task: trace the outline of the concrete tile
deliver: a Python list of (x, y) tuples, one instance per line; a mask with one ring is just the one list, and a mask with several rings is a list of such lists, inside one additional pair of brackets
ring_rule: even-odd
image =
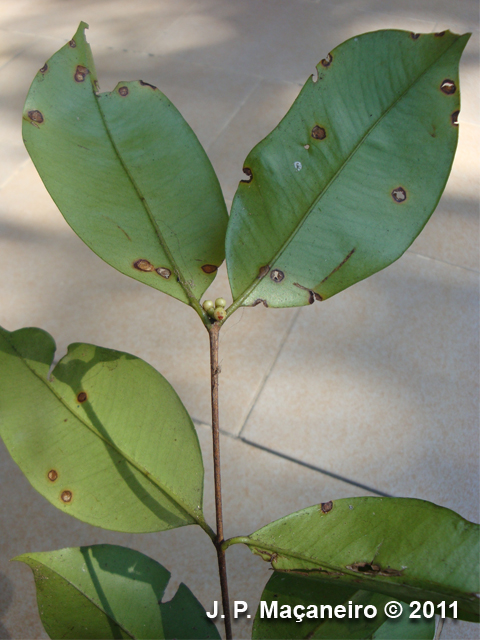
[(27, 36), (17, 33), (13, 33), (0, 29), (0, 69), (12, 59), (24, 50), (33, 42), (34, 38), (33, 36)]
[(127, 0), (71, 0), (67, 2), (60, 0), (47, 0), (40, 5), (29, 0), (22, 0), (12, 3), (7, 0), (6, 4), (11, 6), (1, 14), (0, 27), (6, 30), (33, 34), (68, 41), (76, 31), (79, 23), (83, 21), (90, 25), (87, 38), (90, 43), (144, 51), (148, 51), (149, 45), (157, 36), (160, 31), (173, 23), (193, 5), (193, 0), (177, 0), (173, 3), (166, 0), (138, 0), (134, 6)]
[(452, 2), (448, 0), (423, 0), (421, 3), (414, 0), (402, 0), (402, 2), (397, 2), (394, 0), (362, 0), (364, 11), (376, 11), (404, 18), (409, 18), (414, 17), (421, 20), (428, 21), (432, 20), (436, 23), (462, 24), (466, 25), (469, 29), (477, 27), (479, 18), (478, 9), (478, 3), (474, 0), (461, 0), (461, 2)]
[(173, 54), (166, 57), (150, 54), (145, 54), (119, 50), (113, 47), (102, 48), (93, 46), (93, 50), (101, 91), (112, 91), (119, 81), (126, 80), (142, 79), (156, 86), (170, 99), (193, 129), (203, 145), (207, 147), (222, 131), (238, 108), (247, 98), (258, 83), (257, 79), (236, 71), (227, 71), (214, 69), (189, 61), (178, 55)]
[[(21, 36), (24, 40), (23, 45), (17, 40), (18, 48), (23, 50), (19, 54), (10, 59), (0, 70), (0, 138), (2, 142), (0, 149), (0, 188), (27, 159), (28, 155), (23, 144), (21, 132), (23, 106), (31, 83), (38, 69), (42, 67), (46, 59), (63, 44), (61, 41), (38, 38), (33, 41), (31, 36)], [(13, 37), (11, 33), (7, 38), (13, 42)]]
[[(69, 343), (81, 341), (129, 352), (143, 358), (164, 374), (177, 391), (193, 417), (204, 422), (210, 422), (210, 393), (208, 335), (195, 313), (187, 306), (116, 272), (88, 249), (69, 228), (46, 192), (32, 164), (28, 162), (0, 192), (0, 222), (2, 227), (0, 261), (3, 277), (0, 284), (1, 295), (0, 324), (10, 330), (26, 326), (39, 326), (50, 332), (58, 343), (57, 357), (61, 357)], [(295, 309), (279, 314), (267, 314), (257, 307), (239, 312), (222, 330), (220, 361), (223, 367), (221, 417), (224, 428), (233, 433), (238, 432), (246, 417), (264, 377), (268, 371), (287, 332)], [(209, 297), (224, 297), (230, 301), (226, 270), (222, 269)], [(246, 350), (244, 345), (253, 345), (253, 350)]]
[[(186, 527), (157, 534), (123, 534), (102, 530), (76, 520), (56, 509), (36, 493), (0, 443), (0, 467), (2, 471), (2, 489), (0, 500), (4, 531), (10, 532), (3, 537), (0, 560), (1, 571), (0, 594), (3, 605), (3, 638), (47, 638), (38, 618), (34, 585), (30, 569), (19, 563), (8, 563), (9, 559), (27, 551), (41, 551), (93, 544), (106, 543), (132, 547), (160, 561), (173, 575), (164, 599), (169, 600), (183, 580), (209, 611), (214, 600), (220, 600), (215, 550), (199, 527)], [(259, 450), (232, 438), (221, 437), (223, 474), (224, 518), (227, 536), (248, 534), (275, 519), (306, 506), (331, 499), (362, 495), (359, 489)], [(227, 557), (231, 600), (246, 600), (254, 612), (264, 586), (270, 576), (269, 565), (251, 554), (247, 548), (237, 544), (229, 550)], [(206, 471), (205, 486), (205, 513), (208, 522), (214, 523), (213, 479), (210, 429), (200, 424), (197, 428), (203, 452)], [(236, 639), (250, 637), (251, 620), (239, 619), (235, 626)], [(216, 624), (221, 629), (221, 620)]]
[(218, 137), (209, 148), (209, 156), (220, 180), (225, 198), (229, 200), (233, 199), (240, 180), (245, 179), (242, 169), (246, 157), (253, 147), (257, 144), (276, 127), (298, 95), (300, 86), (290, 83), (262, 80)]
[(318, 5), (296, 0), (245, 0), (240, 2), (222, 0), (210, 3), (199, 2), (185, 15), (158, 37), (151, 51), (166, 54), (175, 51), (210, 66), (240, 70), (270, 79), (304, 83), (316, 65), (332, 47), (348, 37), (350, 23), (359, 13), (355, 6), (350, 5), (350, 11), (337, 21), (336, 5)]
[(477, 170), (480, 165), (480, 127), (460, 122), (459, 131), (459, 141), (451, 173), (443, 195), (434, 213), (422, 232), (411, 246), (410, 251), (441, 260), (453, 264), (475, 270), (479, 269), (479, 217), (480, 183)]
[(324, 303), (302, 309), (241, 435), (250, 440), (389, 494), (422, 498), (453, 509), (468, 519), (478, 522), (479, 494), (478, 388), (478, 274), (406, 253), (400, 261)]

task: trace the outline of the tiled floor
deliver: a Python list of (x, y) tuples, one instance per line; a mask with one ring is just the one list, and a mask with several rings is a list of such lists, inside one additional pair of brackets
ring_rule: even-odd
[[(41, 326), (55, 336), (60, 356), (71, 342), (84, 341), (131, 352), (156, 366), (173, 384), (196, 422), (204, 454), (207, 478), (205, 497), (207, 518), (213, 522), (207, 335), (194, 313), (185, 306), (118, 273), (90, 252), (68, 227), (45, 190), (23, 146), (20, 131), (22, 104), (35, 71), (75, 32), (79, 20), (87, 21), (102, 90), (111, 90), (117, 81), (141, 78), (160, 87), (190, 122), (213, 162), (229, 206), (241, 174), (242, 163), (249, 150), (277, 124), (316, 65), (336, 44), (358, 33), (387, 27), (424, 32), (446, 29), (474, 32), (461, 62), (462, 107), (458, 150), (447, 189), (427, 227), (400, 261), (324, 303), (298, 310), (242, 309), (223, 327), (221, 345), (221, 410), (226, 534), (246, 534), (272, 520), (302, 507), (340, 497), (381, 494), (419, 497), (452, 508), (468, 519), (479, 520), (478, 353), (478, 208), (479, 190), (478, 1), (344, 0), (136, 0), (44, 0), (0, 0), (0, 301), (0, 324), (10, 330), (25, 326)], [(0, 638), (46, 638), (36, 610), (33, 582), (28, 567), (7, 561), (19, 553), (103, 542), (132, 546), (158, 559), (173, 573), (169, 593), (184, 580), (207, 608), (218, 595), (214, 553), (201, 531), (191, 527), (156, 535), (120, 535), (87, 526), (57, 511), (32, 489), (0, 444), (2, 536), (0, 546)], [(228, 557), (232, 599), (256, 601), (269, 575), (268, 566), (237, 545)], [(479, 638), (477, 625), (447, 622), (441, 638)], [(210, 295), (229, 298), (226, 272), (222, 267)], [(235, 638), (249, 638), (248, 619), (236, 624)]]

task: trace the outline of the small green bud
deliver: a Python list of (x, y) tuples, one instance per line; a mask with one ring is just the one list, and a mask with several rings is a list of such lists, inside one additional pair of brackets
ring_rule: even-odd
[(216, 305), (214, 305), (213, 301), (209, 300), (205, 300), (202, 305), (205, 312), (208, 312), (210, 308), (211, 309), (214, 309)]
[(226, 305), (226, 300), (223, 298), (217, 298), (215, 301), (215, 308), (220, 307), (224, 308)]
[(222, 321), (226, 316), (226, 312), (224, 308), (219, 306), (215, 308), (213, 316), (217, 321)]

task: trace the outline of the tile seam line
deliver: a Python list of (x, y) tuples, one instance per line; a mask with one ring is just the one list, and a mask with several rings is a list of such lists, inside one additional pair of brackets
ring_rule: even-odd
[(242, 434), (247, 425), (247, 424), (259, 398), (263, 391), (268, 381), (272, 371), (277, 363), (278, 360), (298, 318), (301, 311), (301, 306), (295, 312), (285, 332), (276, 354), (272, 361), (271, 365), (267, 369), (260, 383), (248, 410), (247, 414), (237, 435), (238, 439), (243, 439)]
[[(244, 437), (239, 437), (220, 428), (220, 433), (224, 436), (265, 452), (275, 457), (283, 459), (313, 471), (340, 481), (383, 497), (396, 497), (381, 491), (364, 484), (316, 466), (310, 463), (303, 461), (250, 440)], [(193, 418), (194, 423), (199, 426), (210, 429), (210, 426), (204, 422)]]
[(418, 257), (422, 259), (434, 261), (441, 264), (451, 267), (463, 270), (469, 272), (479, 275), (480, 269), (476, 269), (474, 268), (456, 264), (451, 262), (446, 261), (442, 259), (426, 255), (409, 249), (406, 253)]
[(262, 78), (254, 76), (249, 76), (256, 79), (251, 88), (246, 94), (241, 102), (234, 109), (230, 117), (226, 121), (215, 137), (211, 139), (205, 147), (205, 151), (208, 153), (216, 142), (238, 114), (252, 95), (262, 82)]
[(11, 174), (3, 181), (5, 182), (0, 183), (0, 192), (5, 188), (6, 188), (11, 181), (25, 168), (30, 161), (30, 157), (29, 157), (24, 160), (24, 161), (19, 163), (13, 170)]
[[(26, 46), (19, 51), (7, 60), (4, 64), (0, 65), (0, 73), (14, 61), (19, 57), (32, 48), (35, 43), (41, 38), (33, 34), (27, 34), (32, 36), (32, 41)], [(19, 35), (27, 35), (23, 34), (19, 33)]]
[(386, 493), (367, 485), (345, 477), (336, 473), (322, 468), (307, 462), (298, 459), (260, 444), (249, 440), (244, 437), (239, 437), (238, 439), (244, 443), (257, 449), (264, 451), (273, 455), (314, 471), (340, 481), (383, 497), (395, 497), (390, 494)]

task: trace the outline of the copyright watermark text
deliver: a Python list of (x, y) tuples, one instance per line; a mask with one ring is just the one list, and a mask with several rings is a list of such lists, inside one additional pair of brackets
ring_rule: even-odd
[[(430, 601), (423, 602), (413, 601), (407, 605), (394, 600), (387, 602), (382, 610), (371, 604), (366, 605), (354, 604), (351, 600), (345, 605), (318, 605), (314, 604), (306, 605), (299, 604), (294, 606), (279, 603), (278, 601), (260, 601), (259, 615), (260, 619), (293, 619), (301, 623), (304, 618), (311, 619), (358, 619), (362, 618), (373, 619), (381, 612), (391, 619), (399, 618), (408, 605), (409, 609), (405, 611), (409, 619), (432, 618), (436, 615), (442, 618), (451, 617), (457, 619), (457, 601), (448, 604), (444, 601), (436, 604)], [(249, 608), (247, 601), (234, 601), (233, 612), (234, 619), (244, 616), (252, 618), (248, 612)], [(212, 619), (218, 618), (219, 612), (219, 603), (215, 600), (212, 612), (206, 612), (207, 616)]]

